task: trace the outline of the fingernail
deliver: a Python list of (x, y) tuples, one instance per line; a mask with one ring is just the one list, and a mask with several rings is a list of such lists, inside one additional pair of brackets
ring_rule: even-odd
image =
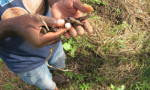
[(66, 22), (62, 19), (58, 19), (57, 23), (60, 24), (64, 24)]
[(91, 7), (91, 11), (95, 11), (94, 10), (91, 6), (90, 9)]
[(65, 23), (65, 28), (70, 29), (71, 28), (71, 24), (69, 23)]

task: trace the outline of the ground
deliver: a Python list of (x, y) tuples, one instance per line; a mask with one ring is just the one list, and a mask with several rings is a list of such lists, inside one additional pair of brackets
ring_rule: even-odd
[[(66, 68), (74, 71), (70, 72), (63, 72), (66, 76), (70, 78), (69, 82), (58, 86), (60, 90), (107, 90), (150, 90), (150, 0), (101, 0), (101, 2), (92, 2), (98, 0), (81, 0), (85, 3), (92, 6), (96, 10), (90, 13), (91, 17), (92, 18), (88, 19), (92, 26), (93, 26), (94, 30), (93, 34), (85, 34), (85, 35), (67, 40), (63, 37), (63, 43), (67, 43), (71, 50), (66, 51), (67, 58), (66, 63)], [(17, 76), (8, 70), (8, 69), (2, 60), (0, 63), (0, 78), (0, 89), (5, 90), (39, 90), (39, 88), (29, 85), (25, 83)], [(55, 72), (57, 74), (59, 73)]]

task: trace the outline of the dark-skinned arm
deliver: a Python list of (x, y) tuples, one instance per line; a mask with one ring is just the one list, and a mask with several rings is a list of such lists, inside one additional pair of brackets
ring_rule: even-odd
[(0, 41), (8, 37), (13, 36), (15, 35), (14, 31), (11, 29), (12, 23), (14, 23), (9, 20), (2, 20), (4, 21), (0, 21)]
[(64, 26), (65, 22), (63, 19), (57, 19), (50, 17), (40, 15), (36, 15), (26, 14), (27, 15), (23, 15), (12, 18), (2, 21), (0, 21), (0, 38), (1, 40), (7, 37), (14, 35), (18, 35), (26, 40), (36, 47), (42, 47), (46, 45), (50, 45), (59, 41), (60, 40), (60, 36), (65, 32), (66, 32), (67, 28), (61, 28), (56, 32), (50, 32), (45, 34), (41, 33), (42, 26), (44, 26), (44, 24), (39, 17), (43, 18), (43, 19), (48, 26), (58, 27), (60, 26)]

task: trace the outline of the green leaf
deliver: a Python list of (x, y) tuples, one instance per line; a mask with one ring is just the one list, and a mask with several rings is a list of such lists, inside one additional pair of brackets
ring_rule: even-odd
[(77, 47), (75, 45), (71, 50), (71, 57), (75, 58), (73, 57), (75, 57), (75, 52)]
[(64, 42), (63, 47), (66, 51), (70, 51), (72, 48), (71, 44), (67, 43), (65, 43)]
[(116, 88), (111, 84), (110, 88), (111, 86), (111, 90), (112, 89)]
[[(125, 86), (123, 84), (120, 88), (120, 90), (125, 90)], [(118, 88), (118, 90), (119, 90), (119, 89)]]
[(98, 19), (98, 16), (96, 15), (92, 15), (90, 18)]
[(120, 45), (121, 48), (125, 48), (125, 46), (124, 45)]
[(104, 6), (105, 5), (108, 3), (105, 1), (102, 2)]
[(84, 3), (84, 5), (92, 7), (90, 4)]
[(71, 57), (73, 57), (74, 59), (75, 55), (75, 51), (73, 49), (71, 52)]
[(121, 10), (119, 9), (117, 9), (117, 14), (120, 14), (121, 12)]

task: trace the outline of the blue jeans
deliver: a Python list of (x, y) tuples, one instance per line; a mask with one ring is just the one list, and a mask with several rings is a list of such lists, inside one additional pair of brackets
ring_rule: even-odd
[[(55, 82), (52, 80), (52, 75), (49, 70), (49, 69), (46, 64), (42, 64), (44, 65), (40, 66), (37, 68), (33, 70), (27, 72), (21, 73), (18, 74), (25, 83), (26, 81), (26, 83), (40, 87), (42, 89), (55, 90), (56, 86)], [(52, 60), (48, 60), (48, 63), (53, 66), (59, 68), (65, 68), (65, 58), (66, 60), (65, 54), (63, 50), (63, 48), (62, 43), (61, 43), (57, 50), (51, 59)]]

